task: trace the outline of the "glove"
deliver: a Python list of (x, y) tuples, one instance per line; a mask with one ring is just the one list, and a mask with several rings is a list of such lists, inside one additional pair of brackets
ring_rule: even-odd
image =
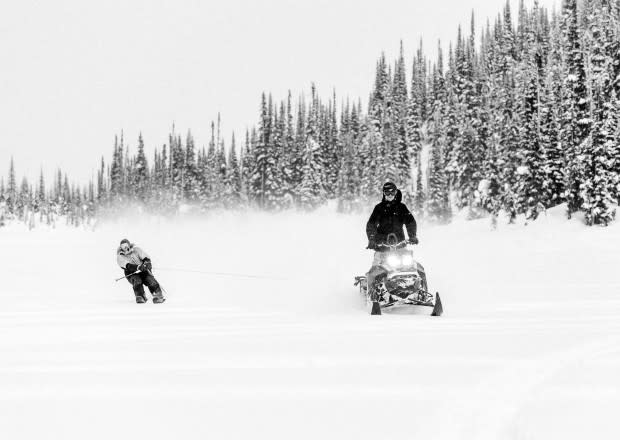
[(409, 243), (415, 245), (417, 245), (419, 242), (418, 238), (414, 236), (409, 239)]
[(128, 263), (125, 267), (127, 272), (129, 273), (133, 273), (137, 271), (138, 270), (138, 266), (136, 264)]
[(372, 239), (369, 239), (367, 249), (375, 250), (376, 248), (376, 243), (374, 238), (370, 238)]
[(142, 271), (150, 271), (152, 268), (152, 264), (150, 260), (151, 259), (144, 259), (142, 263), (139, 268)]

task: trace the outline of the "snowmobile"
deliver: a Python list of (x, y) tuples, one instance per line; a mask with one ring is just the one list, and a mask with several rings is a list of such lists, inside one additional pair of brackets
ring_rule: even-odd
[(423, 306), (432, 308), (431, 316), (441, 316), (443, 312), (442, 303), (438, 292), (433, 295), (428, 289), (424, 268), (413, 258), (413, 250), (408, 247), (408, 243), (404, 241), (397, 243), (393, 240), (387, 239), (390, 244), (378, 246), (372, 269), (381, 268), (382, 272), (374, 278), (372, 286), (368, 285), (369, 276), (370, 272), (363, 276), (355, 276), (355, 286), (359, 286), (360, 293), (366, 301), (366, 305), (370, 310), (370, 315), (382, 315), (382, 309), (394, 307), (414, 307)]

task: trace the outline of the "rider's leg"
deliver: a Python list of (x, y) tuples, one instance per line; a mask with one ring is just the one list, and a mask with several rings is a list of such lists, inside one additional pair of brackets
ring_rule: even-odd
[(373, 261), (373, 265), (370, 270), (367, 274), (368, 288), (370, 293), (372, 294), (375, 287), (375, 280), (380, 276), (385, 274), (386, 270), (381, 266), (382, 260), (382, 252), (375, 252)]
[(420, 276), (422, 283), (422, 289), (426, 292), (428, 292), (428, 288), (426, 276), (424, 267), (421, 264), (417, 263), (417, 270)]

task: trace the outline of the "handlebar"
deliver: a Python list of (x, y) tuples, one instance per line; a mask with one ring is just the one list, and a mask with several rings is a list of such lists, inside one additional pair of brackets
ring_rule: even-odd
[(383, 243), (375, 245), (375, 248), (367, 247), (367, 249), (378, 250), (384, 248), (387, 250), (393, 250), (403, 248), (407, 246), (409, 244), (413, 244), (406, 240), (393, 244), (387, 244)]

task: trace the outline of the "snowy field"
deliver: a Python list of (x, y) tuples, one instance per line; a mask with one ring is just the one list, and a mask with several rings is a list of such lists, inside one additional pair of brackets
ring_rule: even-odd
[[(425, 265), (431, 289), (441, 292), (445, 313), (440, 319), (420, 314), (387, 313), (373, 318), (364, 311), (352, 278), (367, 271), (372, 255), (365, 249), (365, 216), (230, 214), (199, 220), (128, 220), (103, 225), (95, 231), (63, 229), (28, 231), (16, 224), (0, 230), (0, 438), (7, 439), (346, 439), (615, 439), (620, 438), (617, 416), (620, 410), (620, 222), (606, 229), (585, 227), (577, 221), (567, 222), (557, 211), (528, 226), (503, 226), (491, 233), (487, 220), (432, 227), (420, 224), (418, 258)], [(143, 247), (153, 258), (155, 274), (168, 293), (165, 305), (135, 304), (129, 283), (113, 279), (123, 275), (115, 263), (115, 248), (124, 236)]]

